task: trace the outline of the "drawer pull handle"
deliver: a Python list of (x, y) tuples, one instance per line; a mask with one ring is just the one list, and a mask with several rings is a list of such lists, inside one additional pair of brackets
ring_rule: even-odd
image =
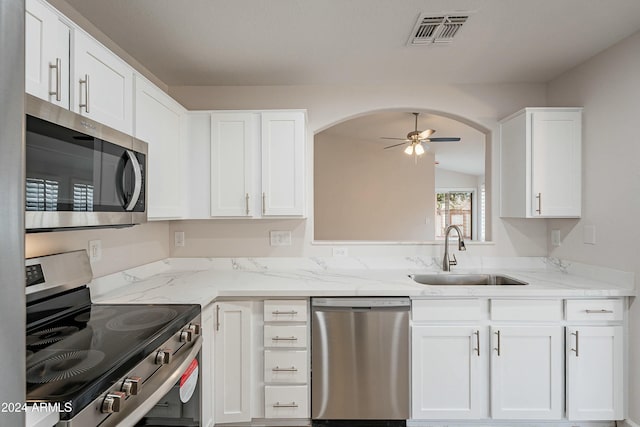
[(271, 405), (275, 408), (297, 408), (300, 406), (294, 402), (296, 401), (289, 403), (285, 403), (281, 404), (280, 402), (277, 402), (273, 405)]
[(288, 337), (282, 337), (276, 336), (272, 338), (272, 341), (297, 341), (298, 339), (298, 338), (294, 336)]
[(290, 368), (281, 368), (277, 366), (271, 370), (274, 372), (296, 372), (299, 370), (293, 366)]
[(613, 312), (613, 310), (602, 309), (598, 310), (593, 310), (587, 309), (586, 312), (588, 314), (612, 314)]
[(298, 312), (293, 310), (289, 311), (281, 311), (275, 310), (277, 311), (273, 311), (272, 314), (277, 316), (278, 315), (291, 315), (293, 316), (298, 314)]

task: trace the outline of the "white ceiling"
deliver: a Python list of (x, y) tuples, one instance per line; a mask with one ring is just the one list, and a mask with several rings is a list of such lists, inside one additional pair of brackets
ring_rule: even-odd
[[(546, 82), (640, 29), (640, 0), (222, 0), (66, 0), (76, 9), (165, 83), (169, 85), (277, 85), (304, 84), (396, 84)], [(408, 47), (406, 43), (420, 13), (457, 11), (473, 11), (472, 15), (450, 46)]]
[[(461, 142), (424, 143), (425, 148), (434, 153), (438, 168), (478, 176), (484, 176), (485, 160), (485, 134), (461, 122), (442, 116), (425, 113), (420, 113), (418, 121), (418, 130), (424, 130), (430, 128), (436, 130), (432, 137), (461, 137)], [(381, 150), (389, 146), (403, 141), (384, 140), (379, 137), (395, 137), (404, 138), (408, 132), (413, 131), (415, 127), (414, 116), (409, 112), (382, 112), (367, 115), (342, 122), (325, 130), (321, 134), (333, 136), (342, 140), (351, 140), (356, 139), (374, 144)], [(407, 156), (402, 150), (407, 146), (404, 145), (387, 149), (389, 156)]]

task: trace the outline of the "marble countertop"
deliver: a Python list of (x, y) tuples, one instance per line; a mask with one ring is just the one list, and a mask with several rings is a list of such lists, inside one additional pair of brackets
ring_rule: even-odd
[(503, 274), (530, 283), (525, 286), (437, 286), (417, 284), (407, 275), (427, 273), (447, 274), (439, 271), (438, 260), (420, 257), (381, 257), (377, 258), (171, 258), (93, 280), (90, 286), (95, 303), (195, 303), (205, 306), (217, 299), (252, 297), (262, 298), (329, 296), (408, 296), (414, 298), (453, 297), (608, 297), (631, 296), (636, 294), (633, 274), (616, 270), (547, 258), (487, 258), (465, 259), (465, 268), (457, 268), (452, 273), (478, 272)]

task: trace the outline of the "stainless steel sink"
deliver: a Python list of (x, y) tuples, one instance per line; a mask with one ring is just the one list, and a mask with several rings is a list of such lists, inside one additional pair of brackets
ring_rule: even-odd
[(493, 286), (516, 285), (528, 285), (528, 283), (504, 275), (484, 274), (446, 274), (423, 274), (409, 275), (415, 282), (426, 285), (443, 286), (466, 286), (489, 285)]

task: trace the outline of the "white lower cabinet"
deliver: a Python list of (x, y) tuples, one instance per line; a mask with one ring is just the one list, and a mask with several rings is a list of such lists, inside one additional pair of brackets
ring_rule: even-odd
[(267, 385), (265, 388), (265, 418), (309, 418), (308, 399), (308, 388), (306, 385), (298, 386), (271, 386)]
[(252, 351), (251, 344), (251, 320), (252, 301), (246, 301), (232, 302), (215, 302), (214, 361), (214, 399), (215, 423), (246, 422), (251, 421), (251, 403), (250, 399), (252, 383), (251, 366)]
[(215, 311), (215, 304), (210, 304), (202, 310), (201, 316), (202, 322), (202, 331), (203, 343), (201, 353), (201, 427), (212, 427), (214, 424), (214, 392), (213, 388), (215, 379), (213, 370), (214, 354), (214, 333), (215, 325), (214, 321)]
[(566, 357), (567, 381), (566, 391), (567, 409), (567, 418), (571, 420), (624, 420), (624, 329), (623, 325), (624, 313), (624, 299), (593, 299), (591, 300), (567, 300)]
[(491, 416), (495, 419), (533, 419), (544, 420), (561, 419), (563, 415), (563, 388), (564, 384), (563, 353), (563, 327), (559, 326), (498, 326), (491, 328), (492, 342), (491, 379)]
[(412, 385), (412, 417), (416, 419), (473, 419), (481, 417), (483, 401), (482, 390), (482, 376), (485, 372), (481, 362), (486, 357), (487, 349), (481, 347), (481, 340), (485, 339), (485, 329), (478, 326), (414, 326), (412, 333), (413, 380)]

